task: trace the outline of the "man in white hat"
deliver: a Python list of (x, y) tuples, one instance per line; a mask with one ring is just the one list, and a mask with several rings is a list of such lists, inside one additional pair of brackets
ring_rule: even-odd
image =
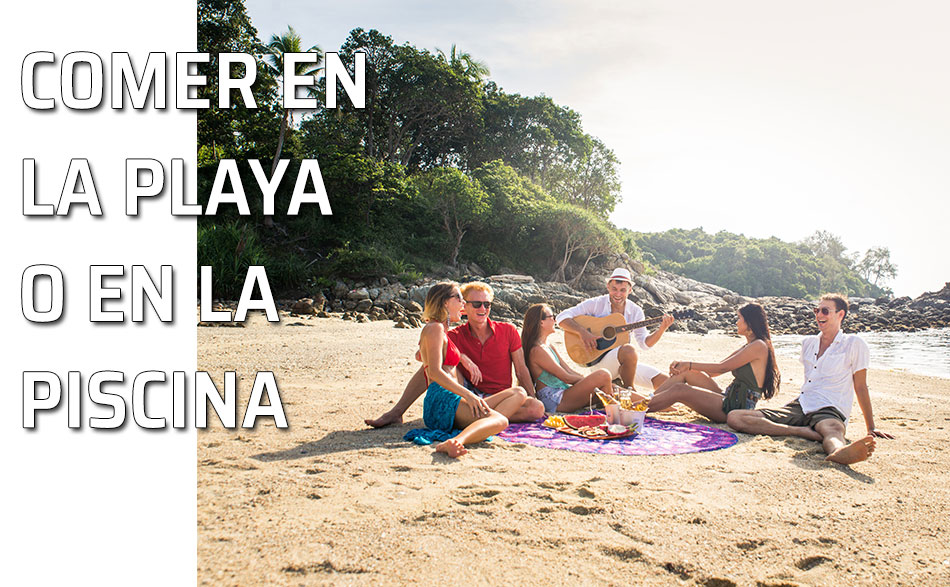
[[(604, 317), (614, 313), (623, 314), (627, 324), (644, 320), (645, 316), (641, 307), (627, 298), (633, 289), (630, 270), (620, 267), (615, 269), (607, 280), (607, 294), (586, 300), (577, 305), (558, 314), (556, 320), (562, 329), (579, 335), (586, 347), (591, 351), (595, 350), (597, 337), (573, 319), (579, 316)], [(624, 386), (632, 388), (635, 382), (640, 386), (655, 389), (669, 378), (654, 367), (639, 363), (637, 348), (632, 344), (628, 343), (612, 349), (596, 362), (596, 367), (609, 369), (614, 379), (620, 378)], [(648, 333), (644, 326), (633, 331), (633, 338), (641, 349), (645, 350), (655, 345), (674, 320), (673, 316), (665, 315), (658, 329), (652, 333)]]

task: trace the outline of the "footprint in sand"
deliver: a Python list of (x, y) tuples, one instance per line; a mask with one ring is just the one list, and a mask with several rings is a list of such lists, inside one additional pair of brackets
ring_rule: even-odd
[(831, 562), (832, 559), (822, 556), (813, 556), (800, 560), (794, 565), (801, 570), (807, 571), (827, 562)]
[(710, 577), (704, 579), (698, 580), (698, 584), (704, 587), (737, 587), (737, 583), (731, 580), (723, 578), (715, 577)]
[(600, 549), (606, 555), (624, 562), (643, 560), (644, 556), (640, 551), (634, 548), (628, 548), (607, 546)]
[(585, 516), (589, 515), (594, 514), (604, 513), (604, 509), (599, 507), (595, 507), (579, 505), (570, 507), (566, 510), (577, 515)]
[(496, 496), (500, 495), (500, 491), (489, 489), (481, 489), (473, 491), (469, 490), (459, 492), (462, 494), (452, 499), (457, 503), (464, 506), (481, 505), (488, 504), (495, 501)]
[(679, 563), (668, 562), (662, 565), (664, 569), (668, 571), (669, 573), (677, 575), (681, 580), (689, 580), (692, 575), (692, 571), (684, 565)]
[(536, 485), (543, 489), (553, 490), (560, 491), (566, 491), (572, 484), (568, 482), (540, 482)]

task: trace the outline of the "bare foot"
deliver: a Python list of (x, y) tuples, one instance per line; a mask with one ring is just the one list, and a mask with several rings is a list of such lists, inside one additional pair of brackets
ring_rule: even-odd
[(391, 412), (387, 412), (376, 419), (365, 419), (364, 423), (374, 428), (380, 428), (385, 427), (391, 424), (400, 424), (403, 422), (401, 414), (392, 414)]
[(827, 456), (826, 460), (841, 464), (848, 465), (866, 460), (873, 452), (875, 448), (876, 442), (873, 436), (869, 435), (835, 451)]
[(796, 434), (798, 436), (810, 440), (821, 442), (823, 439), (822, 435), (812, 428), (807, 426), (797, 427)]
[(457, 458), (467, 453), (468, 452), (464, 445), (457, 440), (453, 438), (436, 445), (436, 451), (445, 453), (452, 458)]

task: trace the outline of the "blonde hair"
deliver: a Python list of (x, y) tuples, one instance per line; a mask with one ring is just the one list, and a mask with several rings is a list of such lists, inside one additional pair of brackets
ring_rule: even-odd
[(475, 281), (463, 284), (461, 287), (461, 291), (463, 298), (467, 298), (469, 292), (473, 290), (485, 292), (489, 297), (489, 301), (493, 301), (494, 295), (493, 289), (487, 283)]
[(426, 321), (437, 322), (445, 322), (448, 318), (448, 313), (445, 307), (446, 301), (452, 298), (455, 290), (458, 289), (458, 284), (454, 282), (439, 282), (432, 286), (427, 293), (425, 301), (423, 316)]

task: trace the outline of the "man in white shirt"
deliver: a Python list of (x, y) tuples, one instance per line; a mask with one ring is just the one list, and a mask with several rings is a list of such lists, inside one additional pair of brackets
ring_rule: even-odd
[[(792, 435), (822, 442), (827, 460), (846, 465), (866, 460), (876, 447), (875, 437), (894, 438), (889, 434), (876, 429), (866, 379), (869, 357), (868, 347), (860, 337), (841, 332), (841, 325), (848, 311), (848, 301), (839, 294), (825, 294), (814, 311), (820, 335), (807, 337), (802, 344), (801, 360), (806, 374), (799, 398), (780, 409), (734, 410), (727, 415), (727, 423), (737, 431), (775, 436)], [(868, 432), (866, 436), (849, 444), (844, 436), (855, 395), (861, 408)]]
[[(556, 320), (561, 329), (578, 334), (587, 348), (593, 351), (596, 347), (597, 336), (576, 322), (573, 318), (580, 316), (604, 317), (614, 313), (622, 314), (628, 324), (644, 320), (645, 316), (641, 307), (627, 298), (632, 290), (631, 274), (626, 268), (616, 268), (607, 280), (607, 294), (586, 300), (575, 306), (558, 313)], [(638, 353), (635, 347), (628, 343), (611, 350), (594, 364), (599, 368), (604, 368), (611, 372), (612, 378), (620, 378), (624, 386), (633, 387), (634, 383), (655, 389), (669, 377), (655, 368), (638, 362)], [(645, 350), (655, 345), (663, 334), (675, 320), (672, 316), (666, 315), (657, 330), (649, 334), (644, 326), (633, 331), (633, 336), (640, 348)]]

